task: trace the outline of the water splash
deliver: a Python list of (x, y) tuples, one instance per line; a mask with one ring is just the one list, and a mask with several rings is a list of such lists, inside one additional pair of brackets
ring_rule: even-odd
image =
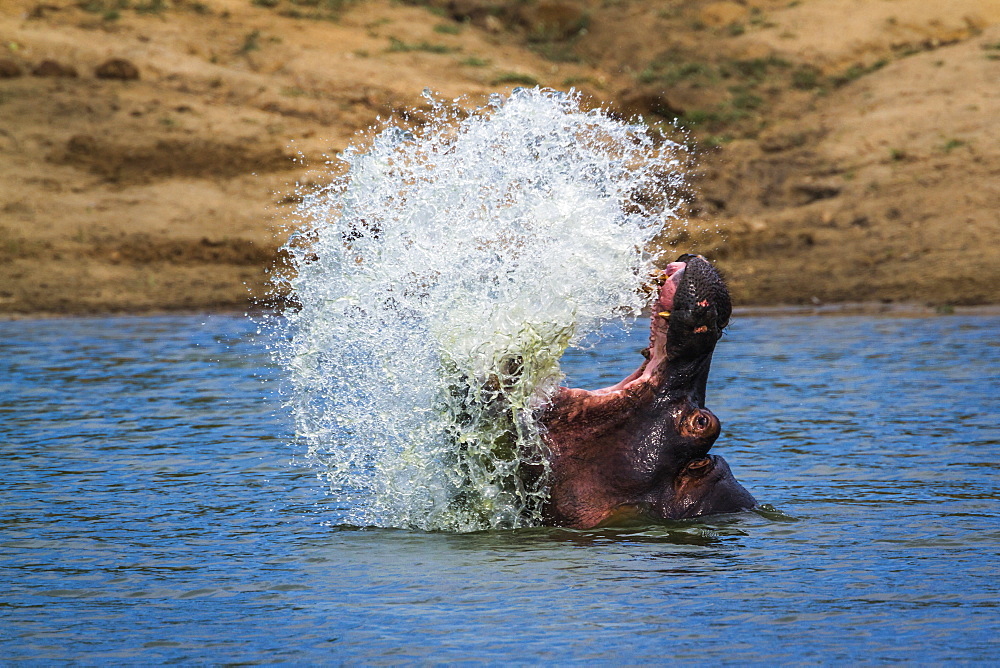
[(639, 290), (651, 266), (644, 248), (673, 216), (673, 203), (662, 195), (679, 185), (678, 145), (650, 135), (646, 127), (618, 122), (600, 110), (582, 110), (578, 96), (536, 89), (520, 90), (469, 113), (434, 102), (433, 121), (413, 132), (391, 126), (378, 133), (368, 149), (349, 148), (340, 157), (348, 169), (329, 186), (305, 196), (299, 211), (306, 223), (287, 244), (295, 270), (286, 287), (301, 307), (289, 313), (279, 357), (291, 373), (293, 389), (289, 398), (299, 437), (326, 477), (346, 523), (461, 531), (537, 525), (547, 490), (547, 457), (535, 414), (562, 378), (558, 361), (564, 352), (613, 318), (637, 314), (644, 302)]

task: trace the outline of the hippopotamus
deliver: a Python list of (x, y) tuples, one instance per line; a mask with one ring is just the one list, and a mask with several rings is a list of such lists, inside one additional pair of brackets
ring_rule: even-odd
[(734, 477), (724, 458), (708, 454), (722, 427), (718, 418), (706, 406), (706, 387), (714, 349), (731, 317), (732, 305), (725, 283), (711, 263), (699, 255), (685, 254), (656, 274), (648, 348), (638, 369), (614, 386), (592, 391), (560, 387), (542, 411), (543, 437), (550, 451), (550, 494), (542, 511), (547, 523), (580, 529), (646, 520), (678, 519), (748, 510), (758, 505), (754, 498)]

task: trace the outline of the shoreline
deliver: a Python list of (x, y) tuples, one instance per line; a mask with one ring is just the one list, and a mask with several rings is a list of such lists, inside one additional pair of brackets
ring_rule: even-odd
[[(931, 306), (912, 302), (894, 303), (870, 302), (841, 302), (812, 305), (799, 305), (787, 304), (738, 306), (733, 308), (733, 315), (739, 317), (859, 316), (897, 318), (913, 318), (947, 316), (1000, 316), (1000, 304), (989, 304), (966, 306)], [(171, 309), (122, 309), (111, 311), (73, 312), (44, 311), (15, 313), (0, 313), (0, 322), (8, 322), (30, 320), (70, 320), (184, 316), (241, 316), (249, 318), (271, 314), (272, 310), (258, 307), (233, 305), (228, 307)]]
[(757, 317), (772, 316), (872, 316), (895, 317), (922, 317), (955, 315), (1000, 316), (1000, 304), (967, 305), (963, 306), (941, 305), (933, 306), (911, 302), (895, 303), (871, 302), (842, 302), (816, 305), (757, 305), (734, 307), (734, 315)]
[(275, 1), (161, 2), (97, 13), (103, 1), (39, 6), (37, 0), (9, 0), (1, 11), (0, 103), (9, 121), (0, 134), (0, 320), (151, 314), (252, 312), (265, 305), (287, 260), (280, 249), (303, 220), (302, 197), (329, 186), (345, 165), (334, 159), (350, 146), (363, 150), (382, 121), (405, 128), (429, 123), (437, 112), (421, 91), (474, 108), (518, 85), (579, 91), (588, 106), (643, 123), (686, 147), (674, 173), (661, 184), (675, 217), (647, 249), (663, 258), (690, 251), (712, 259), (726, 278), (737, 312), (762, 316), (848, 314), (907, 316), (995, 312), (1000, 300), (1000, 152), (994, 85), (1000, 49), (1000, 5), (964, 0), (935, 4), (912, 0), (846, 6), (837, 2), (674, 3), (669, 13), (655, 3), (586, 3), (592, 22), (585, 32), (574, 18), (554, 32), (532, 3), (505, 3), (512, 12), (489, 20), (444, 1), (349, 3), (328, 21), (283, 16)]

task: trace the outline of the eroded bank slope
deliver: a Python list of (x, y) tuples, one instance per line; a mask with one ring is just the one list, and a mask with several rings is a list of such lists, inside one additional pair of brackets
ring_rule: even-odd
[(850, 0), (711, 2), (564, 2), (273, 0), (9, 0), (0, 12), (0, 313), (76, 312), (237, 306), (262, 293), (293, 208), (296, 183), (322, 182), (326, 160), (378, 117), (427, 106), (419, 94), (426, 86), (446, 98), (468, 95), (471, 102), (516, 85), (575, 86), (600, 103), (659, 125), (679, 118), (696, 147), (685, 227), (663, 241), (664, 246), (701, 250), (721, 261), (739, 303), (803, 303), (868, 300), (961, 304), (1000, 303), (1000, 100), (1000, 1), (874, 3)]

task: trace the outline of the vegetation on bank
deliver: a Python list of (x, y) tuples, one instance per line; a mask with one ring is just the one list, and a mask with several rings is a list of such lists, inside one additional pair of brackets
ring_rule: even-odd
[[(696, 250), (721, 261), (740, 304), (883, 299), (958, 304), (998, 302), (995, 171), (998, 160), (989, 86), (1000, 52), (998, 16), (978, 17), (976, 0), (953, 0), (949, 9), (915, 0), (860, 4), (849, 16), (825, 0), (754, 0), (301, 0), (74, 0), (57, 4), (11, 0), (14, 11), (0, 11), (0, 105), (11, 121), (0, 136), (0, 312), (231, 305), (265, 289), (263, 270), (283, 240), (271, 227), (294, 218), (295, 182), (321, 186), (327, 164), (377, 118), (425, 122), (430, 106), (419, 94), (426, 87), (448, 99), (467, 95), (473, 105), (516, 86), (575, 87), (596, 104), (653, 126), (694, 145), (679, 223), (661, 243), (666, 252)], [(950, 280), (942, 283), (927, 266), (949, 267)]]

